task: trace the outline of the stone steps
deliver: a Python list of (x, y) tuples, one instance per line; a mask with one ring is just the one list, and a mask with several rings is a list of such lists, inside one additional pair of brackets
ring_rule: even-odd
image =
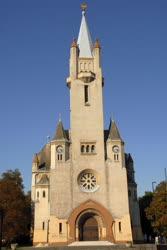
[[(19, 250), (157, 250), (157, 245), (153, 244), (140, 244), (129, 247), (125, 245), (119, 245), (115, 244), (115, 245), (109, 242), (109, 243), (113, 245), (108, 245), (107, 246), (108, 242), (102, 242), (99, 241), (95, 243), (93, 242), (88, 242), (87, 244), (89, 245), (83, 245), (86, 244), (87, 243), (82, 244), (84, 242), (79, 242), (80, 244), (76, 245), (64, 246), (46, 247), (20, 247)], [(167, 248), (158, 248), (158, 250), (166, 250)], [(76, 242), (75, 242), (76, 244), (78, 243)], [(105, 243), (105, 245), (103, 244)], [(165, 247), (167, 247), (166, 245)]]

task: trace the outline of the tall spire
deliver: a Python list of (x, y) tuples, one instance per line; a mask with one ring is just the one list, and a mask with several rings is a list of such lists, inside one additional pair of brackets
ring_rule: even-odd
[(91, 37), (87, 23), (85, 15), (85, 13), (87, 6), (86, 4), (82, 4), (81, 6), (82, 12), (82, 18), (80, 27), (79, 34), (77, 42), (79, 49), (79, 57), (83, 57), (90, 58), (92, 57), (92, 50), (93, 46)]

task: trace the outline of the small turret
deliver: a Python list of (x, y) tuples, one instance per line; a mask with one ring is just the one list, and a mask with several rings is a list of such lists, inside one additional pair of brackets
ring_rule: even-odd
[(94, 49), (97, 49), (95, 48), (100, 49), (101, 49), (100, 43), (98, 39), (97, 38), (94, 45)]
[(117, 126), (115, 122), (116, 121), (110, 121), (108, 137), (106, 144), (107, 142), (107, 158), (111, 159), (113, 162), (119, 166), (121, 166), (125, 167), (125, 162), (124, 147), (124, 143), (121, 137)]
[(70, 54), (70, 76), (68, 77), (66, 83), (67, 81), (67, 86), (70, 87), (71, 81), (75, 80), (77, 78), (78, 70), (78, 56), (79, 50), (78, 52), (79, 48), (78, 50), (77, 40), (75, 39), (73, 39), (73, 41), (71, 45)]
[(100, 69), (100, 74), (101, 72), (101, 57), (100, 53), (101, 49), (100, 43), (98, 39), (96, 39), (93, 50), (94, 59), (95, 71), (97, 75)]
[(32, 171), (36, 171), (39, 163), (38, 154), (35, 154), (33, 158), (32, 165)]
[(72, 44), (71, 43), (71, 48), (74, 48), (72, 47), (77, 48), (78, 48), (77, 41), (74, 37)]
[(69, 141), (67, 137), (66, 131), (64, 129), (63, 124), (61, 120), (59, 120), (56, 130), (55, 135), (53, 138), (53, 140), (51, 142), (51, 164), (52, 168), (55, 168), (56, 164), (58, 164), (63, 163), (69, 159), (69, 145), (70, 145)]

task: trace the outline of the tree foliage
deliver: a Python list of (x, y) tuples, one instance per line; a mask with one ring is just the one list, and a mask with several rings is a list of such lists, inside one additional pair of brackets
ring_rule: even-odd
[(20, 173), (18, 169), (14, 170), (15, 171), (10, 170), (2, 174), (0, 180), (0, 208), (1, 214), (3, 211), (3, 232), (2, 230), (3, 240), (4, 240), (6, 244), (8, 244), (12, 242), (17, 242), (19, 243), (23, 241), (28, 240), (30, 235), (31, 213), (31, 204), (30, 193), (26, 194), (24, 192), (23, 181)]
[(141, 223), (142, 231), (144, 235), (147, 235), (147, 241), (149, 237), (149, 236), (153, 236), (153, 228), (152, 228), (150, 220), (148, 220), (146, 215), (146, 211), (145, 211), (148, 206), (149, 208), (151, 201), (152, 203), (153, 193), (151, 192), (145, 192), (145, 195), (139, 198), (140, 215), (141, 219)]
[(151, 202), (149, 207), (146, 210), (146, 215), (148, 219), (149, 220), (150, 220), (155, 233), (158, 235), (166, 236), (167, 238), (167, 187), (165, 182), (161, 182), (156, 188), (154, 193), (153, 194), (153, 198)]

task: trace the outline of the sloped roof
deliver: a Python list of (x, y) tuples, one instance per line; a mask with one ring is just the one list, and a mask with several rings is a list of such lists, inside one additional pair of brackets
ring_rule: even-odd
[(122, 139), (120, 135), (119, 131), (115, 122), (116, 121), (110, 121), (109, 132), (108, 138), (112, 140), (121, 140), (122, 142)]
[(64, 129), (62, 121), (59, 121), (59, 122), (56, 129), (55, 136), (54, 135), (53, 140), (68, 140), (67, 137), (66, 133)]
[(51, 148), (50, 143), (49, 143), (45, 145), (42, 149), (37, 155), (38, 155), (38, 161), (39, 159), (38, 166), (40, 169), (46, 168), (50, 168), (50, 158)]
[(39, 163), (38, 154), (34, 154), (33, 160), (33, 164), (34, 163), (38, 164)]

